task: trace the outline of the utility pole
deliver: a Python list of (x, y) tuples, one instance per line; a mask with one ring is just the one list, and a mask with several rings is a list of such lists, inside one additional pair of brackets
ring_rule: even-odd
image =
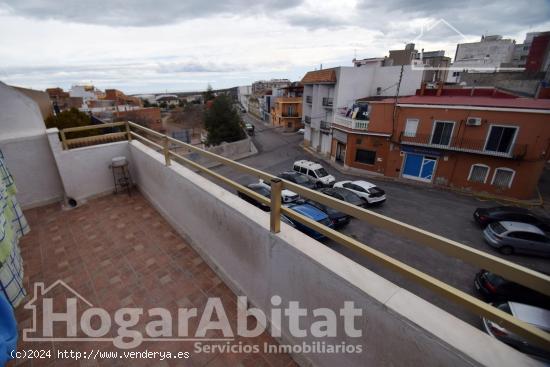
[(392, 131), (390, 139), (390, 141), (394, 141), (391, 139), (393, 139), (395, 131), (397, 114), (397, 105), (400, 88), (401, 83), (404, 70), (404, 65), (401, 65), (400, 73), (399, 78), (397, 85), (396, 92), (394, 99), (393, 115), (392, 122)]

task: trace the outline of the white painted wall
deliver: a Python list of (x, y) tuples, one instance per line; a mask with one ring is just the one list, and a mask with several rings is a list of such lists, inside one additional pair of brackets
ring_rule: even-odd
[(5, 158), (5, 162), (14, 178), (18, 192), (16, 197), (23, 209), (45, 205), (53, 202), (60, 201), (63, 197), (63, 189), (52, 152), (49, 145), (47, 135), (44, 133), (41, 134), (9, 139), (0, 140), (0, 146)]
[(16, 90), (0, 82), (0, 148), (4, 155), (7, 166), (14, 178), (18, 191), (17, 199), (23, 208), (28, 208), (42, 205), (62, 199), (63, 190), (61, 183), (47, 139), (45, 125), (38, 106), (33, 100)]
[[(332, 343), (363, 344), (364, 352), (360, 354), (313, 354), (296, 356), (303, 365), (334, 366), (535, 366), (536, 362), (405, 290), (400, 288), (320, 243), (283, 224), (280, 233), (276, 235), (269, 232), (269, 214), (247, 203), (203, 177), (176, 163), (168, 167), (164, 165), (164, 156), (133, 140), (130, 144), (131, 162), (136, 169), (135, 178), (139, 188), (164, 217), (199, 251), (204, 258), (236, 293), (246, 295), (253, 305), (260, 308), (269, 315), (271, 308), (270, 300), (272, 295), (280, 295), (285, 306), (290, 301), (300, 301), (300, 306), (311, 310), (321, 307), (337, 310), (342, 307), (344, 301), (352, 301), (364, 311), (364, 317), (354, 326), (362, 330), (363, 335), (360, 339), (347, 337), (340, 328), (336, 337), (323, 340)], [(283, 341), (290, 343), (313, 342), (311, 336), (300, 340), (290, 337), (287, 324), (283, 323)], [(315, 318), (310, 314), (302, 319), (301, 328), (309, 328)]]
[[(114, 182), (111, 169), (109, 168), (112, 158), (119, 156), (124, 156), (129, 159), (128, 141), (124, 141), (78, 148), (67, 150), (63, 150), (58, 135), (58, 128), (48, 129), (48, 138), (63, 185), (66, 197), (75, 199), (79, 203), (84, 202), (87, 198), (114, 191)], [(129, 170), (133, 169), (131, 162)]]

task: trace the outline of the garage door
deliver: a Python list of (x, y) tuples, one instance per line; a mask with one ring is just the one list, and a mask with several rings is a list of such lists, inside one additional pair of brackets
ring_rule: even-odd
[(427, 182), (431, 182), (433, 178), (433, 174), (435, 169), (435, 165), (437, 158), (429, 156), (426, 156), (419, 154), (406, 153), (402, 177)]

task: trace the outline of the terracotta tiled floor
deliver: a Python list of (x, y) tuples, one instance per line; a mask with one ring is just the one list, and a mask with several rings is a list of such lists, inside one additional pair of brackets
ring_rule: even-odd
[[(24, 261), (27, 291), (32, 294), (35, 282), (44, 282), (46, 287), (59, 279), (65, 282), (96, 307), (105, 308), (113, 318), (114, 310), (124, 307), (141, 307), (145, 309), (162, 307), (172, 311), (172, 316), (179, 307), (197, 307), (200, 315), (208, 297), (220, 297), (232, 325), (236, 325), (236, 298), (232, 292), (200, 257), (138, 192), (131, 195), (111, 195), (92, 200), (80, 207), (69, 211), (63, 211), (58, 203), (26, 211), (26, 215), (31, 227), (31, 233), (23, 238), (20, 244)], [(194, 353), (193, 342), (144, 342), (136, 351), (188, 351), (192, 355), (187, 360), (132, 359), (113, 360), (35, 359), (20, 359), (9, 364), (29, 366), (96, 366), (111, 365), (130, 366), (295, 366), (295, 362), (287, 354), (270, 354), (261, 352), (252, 354)], [(54, 358), (58, 350), (89, 351), (93, 350), (110, 351), (118, 350), (109, 342), (66, 342), (20, 342), (20, 349), (35, 349), (51, 350)], [(266, 343), (277, 344), (265, 331), (260, 337), (252, 339), (236, 338), (232, 343), (254, 344), (262, 346)], [(16, 312), (20, 330), (31, 325), (33, 315), (20, 304)], [(188, 334), (193, 336), (199, 322), (191, 319)], [(143, 329), (147, 319), (131, 329)], [(221, 337), (210, 331), (206, 337)], [(116, 329), (112, 325), (111, 332), (114, 337)], [(54, 312), (58, 298), (54, 298)]]

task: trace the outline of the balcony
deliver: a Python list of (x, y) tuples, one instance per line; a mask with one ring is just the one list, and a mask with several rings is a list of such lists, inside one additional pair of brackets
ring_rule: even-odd
[(321, 120), (320, 123), (319, 127), (321, 132), (324, 133), (330, 133), (331, 129), (331, 124), (330, 122)]
[(322, 100), (322, 106), (328, 108), (332, 108), (333, 106), (333, 98), (327, 97), (323, 97)]
[(335, 125), (344, 127), (348, 129), (359, 130), (365, 131), (368, 129), (369, 121), (370, 120), (361, 120), (355, 119), (338, 114), (335, 115), (335, 119), (334, 121)]
[(455, 136), (451, 137), (447, 144), (443, 143), (441, 137), (434, 138), (432, 134), (416, 134), (413, 136), (408, 135), (401, 131), (400, 137), (400, 141), (402, 144), (427, 147), (445, 150), (478, 154), (505, 158), (518, 159), (522, 159), (525, 155), (527, 151), (527, 144), (512, 144), (508, 151), (500, 151), (486, 150), (485, 147), (486, 141), (483, 139), (468, 139), (458, 138)]
[(285, 111), (284, 110), (281, 116), (281, 117), (286, 118), (301, 118), (301, 115), (299, 113), (295, 112), (290, 113)]
[(304, 116), (304, 123), (307, 124), (311, 124), (311, 117), (309, 116)]
[[(51, 197), (30, 197), (28, 193), (43, 193), (46, 188), (38, 183), (46, 169), (53, 185), (56, 181), (71, 210), (63, 210), (60, 201), (26, 210), (32, 230), (21, 242), (27, 284), (63, 280), (92, 303), (111, 312), (121, 307), (162, 307), (171, 310), (182, 307), (204, 309), (208, 298), (218, 298), (227, 309), (231, 326), (237, 322), (236, 295), (246, 295), (250, 305), (267, 314), (267, 323), (275, 322), (272, 315), (293, 300), (308, 310), (295, 327), (308, 331), (318, 326), (319, 319), (311, 314), (314, 309), (335, 310), (335, 315), (345, 300), (361, 307), (361, 315), (352, 326), (360, 335), (348, 335), (338, 323), (337, 335), (326, 338), (307, 334), (297, 338), (287, 324), (271, 325), (271, 332), (280, 332), (276, 341), (265, 331), (257, 337), (238, 337), (218, 343), (261, 345), (260, 353), (193, 353), (194, 341), (152, 340), (143, 345), (148, 351), (190, 350), (192, 365), (226, 366), (239, 365), (294, 366), (293, 358), (302, 365), (345, 366), (421, 364), (426, 366), (449, 365), (465, 366), (499, 364), (530, 365), (530, 359), (449, 314), (433, 304), (402, 288), (281, 221), (281, 213), (369, 259), (374, 265), (399, 274), (409, 282), (439, 294), (443, 301), (489, 318), (538, 344), (548, 347), (548, 335), (415, 268), (333, 229), (280, 205), (281, 190), (287, 189), (336, 209), (377, 228), (414, 241), (423, 250), (438, 251), (456, 261), (464, 261), (489, 270), (544, 293), (548, 293), (548, 277), (380, 214), (332, 198), (290, 182), (278, 180), (273, 175), (209, 152), (132, 123), (125, 123), (126, 140), (104, 143), (104, 137), (88, 137), (87, 146), (74, 149), (72, 138), (61, 143), (57, 129), (49, 129), (37, 144), (35, 135), (25, 141), (18, 138), (14, 152), (30, 150), (28, 155), (7, 155), (9, 164), (18, 171), (17, 180), (25, 182), (20, 193), (27, 200), (52, 201)], [(196, 162), (188, 152), (208, 158), (243, 176), (271, 181), (271, 198), (263, 197), (227, 177)], [(364, 346), (363, 353), (292, 353), (267, 353), (262, 350), (264, 341), (270, 345), (286, 344), (295, 346), (327, 343)], [(133, 180), (137, 188), (131, 195), (112, 195), (113, 180), (108, 166), (112, 157), (127, 156)], [(103, 341), (69, 342), (48, 340), (44, 342), (22, 342), (23, 349), (48, 348), (87, 351), (109, 348)], [(272, 208), (269, 214), (236, 197), (237, 190)], [(29, 309), (18, 308), (17, 313), (20, 329), (32, 326), (33, 319)], [(36, 170), (23, 169), (29, 165), (28, 158), (41, 163)], [(220, 338), (221, 330), (210, 330), (207, 338)], [(146, 325), (141, 321), (130, 330), (144, 331)], [(198, 320), (192, 318), (189, 330), (197, 330)], [(274, 295), (279, 295), (281, 307), (272, 305)], [(321, 120), (321, 129), (330, 130), (330, 123)], [(43, 147), (49, 148), (50, 161), (44, 153)], [(35, 364), (20, 359), (17, 364)]]
[(312, 104), (312, 96), (306, 96), (306, 103), (311, 104)]

